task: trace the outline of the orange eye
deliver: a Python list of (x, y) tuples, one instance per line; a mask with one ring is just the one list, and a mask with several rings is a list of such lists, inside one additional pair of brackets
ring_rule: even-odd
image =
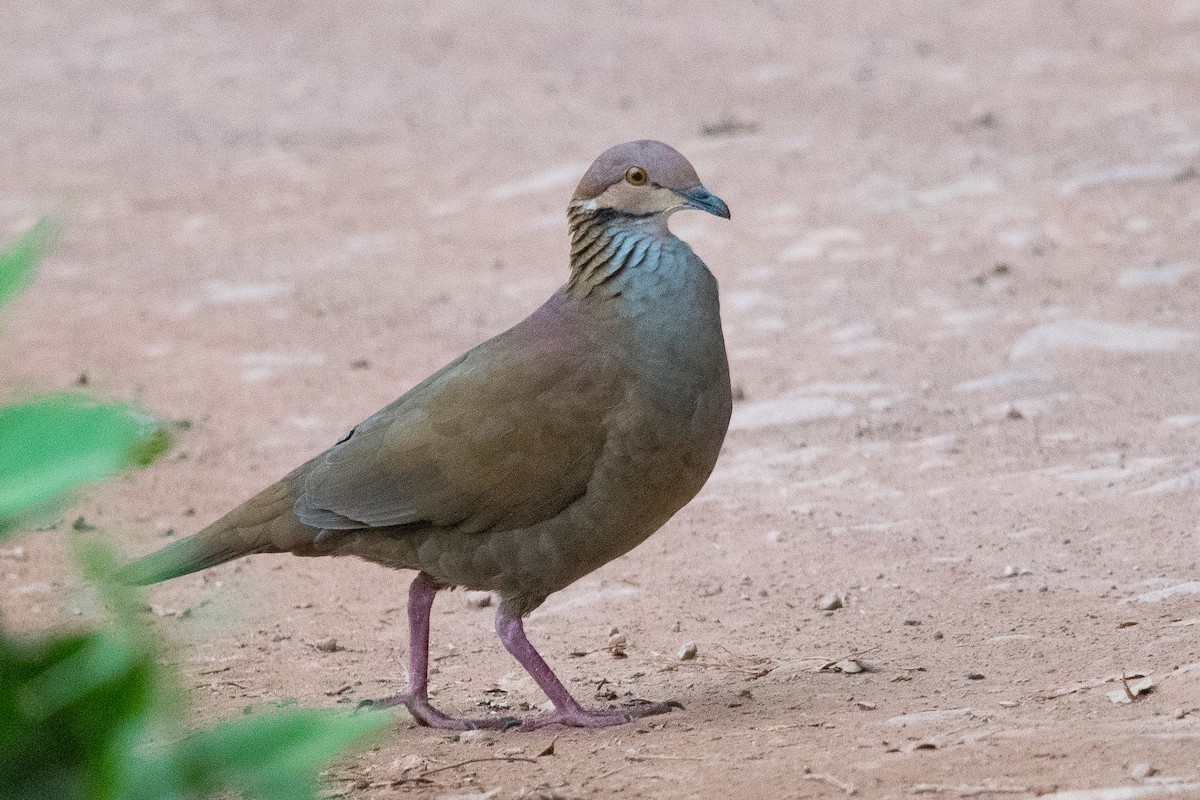
[(645, 169), (639, 166), (632, 166), (625, 172), (625, 180), (630, 184), (634, 186), (642, 186), (646, 184), (648, 180), (648, 175)]

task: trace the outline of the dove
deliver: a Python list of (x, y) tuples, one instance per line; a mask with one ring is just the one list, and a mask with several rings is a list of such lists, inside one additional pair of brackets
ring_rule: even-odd
[[(732, 401), (716, 279), (688, 244), (668, 230), (669, 216), (691, 208), (729, 219), (728, 206), (704, 187), (691, 164), (676, 149), (657, 141), (640, 139), (605, 150), (584, 174), (568, 205), (570, 272), (567, 282), (522, 322), (473, 348), (358, 425), (337, 443), (199, 532), (125, 566), (120, 576), (129, 583), (149, 585), (252, 554), (291, 553), (300, 556), (354, 556), (387, 567), (417, 571), (408, 594), (409, 676), (406, 690), (376, 705), (404, 705), (418, 724), (447, 729), (565, 726), (600, 728), (679, 708), (679, 703), (640, 701), (612, 708), (586, 709), (571, 694), (526, 636), (523, 619), (553, 594), (645, 541), (698, 493), (714, 468), (729, 423)], [(496, 593), (495, 633), (553, 704), (554, 710), (525, 720), (456, 718), (432, 706), (427, 692), (431, 608), (437, 591), (455, 586)]]

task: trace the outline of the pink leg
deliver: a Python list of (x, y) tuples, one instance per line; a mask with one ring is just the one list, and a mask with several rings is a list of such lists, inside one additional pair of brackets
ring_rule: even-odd
[(554, 713), (524, 721), (522, 730), (531, 730), (554, 724), (576, 727), (598, 728), (621, 724), (646, 716), (667, 713), (682, 706), (676, 701), (654, 702), (639, 701), (635, 704), (615, 709), (589, 710), (578, 703), (529, 641), (524, 631), (522, 617), (507, 612), (506, 603), (501, 602), (496, 618), (496, 628), (498, 636), (505, 647), (527, 671), (556, 707)]
[(408, 606), (410, 645), (409, 685), (406, 691), (378, 701), (364, 701), (363, 705), (378, 707), (405, 706), (418, 724), (438, 729), (462, 730), (486, 728), (504, 729), (516, 725), (517, 721), (512, 718), (500, 718), (465, 720), (454, 718), (433, 707), (428, 699), (428, 652), (431, 608), (436, 594), (441, 587), (429, 576), (422, 572), (417, 575), (410, 587)]

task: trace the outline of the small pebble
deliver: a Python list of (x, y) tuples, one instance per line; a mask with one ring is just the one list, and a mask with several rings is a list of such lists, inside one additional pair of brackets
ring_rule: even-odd
[(1184, 718), (1186, 716), (1186, 712), (1181, 708), (1174, 708), (1170, 713), (1171, 718), (1175, 720), (1179, 720)]
[(316, 642), (314, 644), (315, 649), (321, 652), (330, 653), (337, 652), (345, 649), (340, 646), (334, 638), (330, 637)]
[(1015, 701), (1002, 700), (998, 701), (998, 705), (1004, 708), (1011, 708), (1015, 707), (1019, 705), (1019, 703)]
[(1019, 573), (1018, 569), (1013, 565), (1009, 564), (1004, 567), (1003, 571), (1003, 575), (1005, 578), (1016, 577)]
[(681, 646), (677, 653), (677, 658), (682, 661), (692, 660), (696, 658), (698, 651), (697, 644), (693, 641), (688, 641)]
[(482, 743), (490, 740), (494, 738), (493, 734), (488, 731), (476, 729), (464, 731), (457, 735), (459, 743), (470, 744)]
[(817, 601), (816, 606), (817, 610), (824, 611), (830, 611), (842, 608), (843, 604), (841, 597), (836, 594), (827, 594), (820, 597)]
[(859, 673), (865, 671), (860, 663), (851, 659), (846, 659), (835, 663), (834, 668), (842, 673), (851, 674)]
[(966, 675), (966, 679), (976, 681), (985, 679), (985, 675), (981, 673), (975, 672), (971, 672)]
[(1131, 766), (1130, 771), (1130, 778), (1137, 780), (1143, 780), (1155, 774), (1157, 770), (1148, 763), (1136, 763)]
[(614, 658), (622, 658), (626, 657), (627, 636), (621, 632), (610, 635), (607, 647), (609, 651)]
[(25, 561), (27, 558), (27, 552), (24, 546), (19, 545), (11, 548), (0, 548), (0, 558), (17, 561)]
[(481, 609), (488, 607), (492, 604), (492, 596), (490, 592), (484, 591), (467, 591), (465, 598), (466, 605), (471, 608)]
[(634, 747), (629, 747), (624, 753), (624, 758), (629, 761), (638, 761), (643, 760), (638, 749)]
[(428, 763), (426, 759), (418, 755), (412, 754), (400, 759), (395, 759), (390, 766), (390, 771), (402, 773), (417, 770), (424, 770)]
[(771, 543), (779, 543), (783, 539), (783, 535), (782, 531), (776, 530), (771, 530), (766, 535), (767, 541)]

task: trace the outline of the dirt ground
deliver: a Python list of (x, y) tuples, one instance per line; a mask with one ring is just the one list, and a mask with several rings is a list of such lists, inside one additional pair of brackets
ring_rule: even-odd
[[(551, 598), (529, 621), (530, 635), (574, 692), (598, 704), (637, 697), (678, 699), (687, 710), (616, 729), (448, 736), (399, 721), (386, 743), (329, 771), (328, 792), (355, 798), (763, 798), (1051, 796), (1083, 800), (1200, 795), (1200, 3), (1190, 0), (759, 3), (257, 3), (132, 1), (23, 4), (0, 25), (0, 234), (7, 240), (45, 213), (61, 218), (64, 241), (4, 325), (2, 393), (87, 386), (105, 396), (129, 398), (189, 426), (166, 462), (83, 496), (58, 530), (24, 537), (25, 556), (0, 558), (0, 607), (9, 623), (27, 628), (93, 616), (62, 546), (76, 515), (104, 529), (133, 556), (196, 529), (340, 437), (353, 424), (468, 347), (525, 316), (566, 277), (565, 203), (584, 166), (607, 145), (648, 135), (675, 144), (733, 210), (732, 222), (681, 214), (672, 223), (719, 276), (734, 381), (743, 393), (717, 471), (699, 497), (647, 543)], [(345, 707), (403, 686), (405, 576), (357, 562), (261, 555), (154, 588), (149, 595), (205, 722), (271, 703)], [(457, 714), (514, 713), (546, 701), (493, 637), (490, 610), (471, 608), (457, 591), (434, 606), (435, 702)], [(1126, 703), (1120, 676), (1149, 676), (1154, 688)], [(628, 638), (624, 660), (605, 649), (614, 627)], [(828, 665), (849, 658), (864, 670), (847, 674)], [(844, 607), (816, 610), (829, 593)]]

